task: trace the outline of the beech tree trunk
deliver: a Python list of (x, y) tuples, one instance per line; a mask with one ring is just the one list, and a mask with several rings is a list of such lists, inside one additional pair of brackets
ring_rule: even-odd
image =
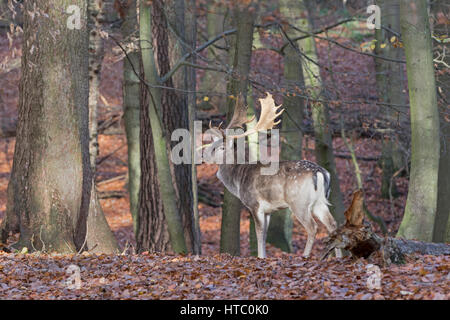
[[(395, 181), (391, 179), (395, 172), (405, 164), (404, 156), (399, 144), (404, 144), (404, 148), (407, 149), (407, 141), (403, 141), (398, 137), (403, 137), (408, 136), (409, 126), (407, 119), (407, 108), (387, 106), (383, 108), (383, 122), (386, 128), (392, 130), (387, 133), (383, 139), (382, 155), (381, 160), (382, 174), (381, 196), (386, 199), (399, 194), (396, 187)], [(381, 24), (389, 30), (382, 28), (376, 30), (375, 54), (392, 59), (402, 59), (403, 55), (403, 49), (397, 45), (399, 37), (394, 34), (400, 33), (399, 0), (389, 1), (377, 0), (377, 4), (381, 9)], [(397, 105), (404, 105), (406, 102), (406, 98), (403, 92), (405, 83), (403, 78), (404, 70), (402, 64), (374, 58), (375, 63), (378, 97), (380, 101), (390, 104)]]
[[(197, 95), (196, 94), (197, 83), (196, 78), (196, 68), (186, 67), (185, 70), (185, 89), (189, 92), (186, 96), (188, 111), (188, 115), (191, 144), (191, 159), (195, 159), (196, 147), (194, 141), (195, 141), (194, 122), (196, 118)], [(195, 161), (192, 161), (191, 167), (192, 185), (192, 200), (194, 224), (194, 245), (193, 249), (195, 254), (201, 254), (201, 237), (200, 220), (198, 206), (198, 191), (197, 168)], [(185, 0), (185, 7), (190, 8), (186, 11), (184, 24), (186, 29), (186, 42), (191, 48), (195, 48), (197, 45), (197, 13), (195, 0)], [(196, 56), (194, 55), (188, 60), (195, 64), (196, 62)]]
[(130, 201), (130, 209), (133, 220), (133, 228), (136, 238), (139, 222), (138, 216), (139, 206), (139, 194), (141, 170), (140, 165), (140, 144), (139, 140), (140, 130), (140, 81), (135, 72), (139, 72), (140, 68), (140, 54), (138, 50), (139, 44), (133, 39), (137, 37), (137, 16), (136, 0), (125, 2), (125, 7), (122, 7), (123, 15), (123, 21), (121, 29), (124, 45), (127, 50), (128, 58), (124, 57), (123, 74), (123, 99), (124, 121), (128, 151), (128, 189)]
[[(228, 91), (227, 106), (227, 120), (230, 121), (233, 114), (236, 100), (229, 97), (232, 95), (237, 98), (241, 93), (246, 99), (248, 88), (248, 77), (250, 69), (251, 56), (252, 52), (253, 27), (255, 16), (255, 8), (251, 8), (247, 6), (234, 1), (233, 5), (234, 15), (234, 23), (237, 27), (237, 33), (234, 48), (233, 68), (234, 74), (233, 78), (229, 81), (227, 91)], [(232, 255), (240, 255), (240, 213), (242, 205), (239, 199), (233, 195), (225, 188), (222, 210), (221, 238), (220, 243), (220, 251), (224, 253), (228, 253)]]
[(426, 2), (417, 0), (400, 0), (400, 11), (402, 38), (405, 47), (411, 115), (411, 130), (412, 134), (411, 145), (411, 166), (408, 196), (404, 216), (397, 235), (404, 238), (431, 241), (432, 237), (437, 204), (439, 156), (439, 119), (437, 106), (436, 87), (433, 63), (431, 36)]
[[(339, 179), (337, 174), (331, 135), (328, 106), (319, 100), (323, 98), (323, 89), (319, 66), (310, 61), (318, 61), (317, 52), (313, 36), (300, 41), (300, 49), (308, 59), (303, 59), (302, 62), (306, 88), (311, 89), (311, 96), (312, 100), (311, 105), (312, 116), (314, 124), (315, 146), (316, 161), (331, 173), (331, 186), (330, 201), (332, 205), (329, 209), (338, 223), (343, 222), (343, 214), (344, 210), (342, 194), (340, 188)], [(309, 0), (301, 0), (299, 3), (300, 8), (305, 11), (307, 18), (298, 19), (302, 30), (312, 31), (314, 28), (314, 18), (312, 14), (313, 3)]]
[[(304, 102), (303, 98), (289, 94), (283, 96), (283, 107), (285, 111), (282, 116), (281, 142), (282, 146), (281, 151), (281, 160), (302, 160), (302, 146), (303, 134), (300, 128), (303, 122)], [(268, 231), (267, 241), (284, 251), (288, 252), (292, 252), (292, 228), (293, 224), (292, 213), (287, 208), (279, 212), (272, 214)], [(285, 49), (283, 53), (285, 86), (287, 87), (287, 91), (294, 93), (296, 88), (304, 88), (305, 84), (303, 74), (301, 58), (297, 52), (298, 48), (294, 48), (289, 44)], [(298, 19), (301, 15), (301, 11), (296, 0), (282, 0), (280, 3), (280, 11), (284, 18), (294, 25), (298, 25)], [(293, 29), (288, 29), (287, 33), (290, 38), (294, 38), (300, 34)]]
[[(10, 231), (20, 232), (19, 242), (15, 244), (16, 248), (26, 247), (30, 250), (35, 250), (65, 253), (74, 253), (82, 248), (93, 249), (85, 245), (89, 207), (92, 190), (92, 174), (89, 157), (88, 101), (89, 97), (88, 56), (87, 1), (83, 0), (68, 1), (39, 0), (32, 2), (25, 2), (22, 71), (20, 86), (19, 117), (12, 173), (8, 189), (7, 215), (2, 224), (2, 238), (7, 237)], [(72, 30), (67, 27), (68, 16), (65, 12), (68, 5), (77, 5), (80, 9), (82, 28)], [(44, 12), (49, 16), (36, 15), (36, 11)], [(90, 225), (89, 229), (99, 227)]]
[[(201, 92), (207, 92), (209, 100), (207, 104), (217, 107), (220, 113), (226, 113), (226, 99), (219, 94), (226, 94), (226, 81), (223, 81), (223, 75), (218, 72), (206, 70), (204, 75), (200, 83)], [(222, 2), (217, 0), (212, 0), (207, 2), (207, 16), (206, 14), (207, 23), (206, 28), (208, 39), (212, 39), (219, 34), (226, 31), (226, 8)], [(207, 58), (212, 61), (218, 61), (218, 63), (228, 63), (229, 59), (228, 52), (221, 48), (226, 48), (227, 44), (225, 38), (216, 42), (216, 46), (209, 47), (207, 53)]]

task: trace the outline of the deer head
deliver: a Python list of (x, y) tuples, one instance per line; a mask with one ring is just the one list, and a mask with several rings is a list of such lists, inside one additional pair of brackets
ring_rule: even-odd
[(284, 109), (278, 111), (281, 106), (282, 105), (276, 106), (271, 94), (268, 92), (266, 98), (260, 99), (261, 107), (261, 116), (255, 127), (240, 134), (235, 134), (234, 129), (243, 129), (243, 126), (253, 120), (254, 116), (250, 119), (247, 118), (247, 112), (248, 106), (245, 105), (242, 95), (237, 98), (233, 115), (231, 120), (225, 129), (221, 129), (221, 124), (217, 127), (209, 125), (210, 129), (208, 132), (212, 135), (213, 142), (209, 145), (205, 151), (205, 161), (208, 163), (216, 163), (220, 164), (225, 163), (225, 156), (229, 150), (233, 150), (233, 144), (235, 139), (239, 139), (260, 131), (269, 130), (281, 122), (274, 120), (283, 113)]

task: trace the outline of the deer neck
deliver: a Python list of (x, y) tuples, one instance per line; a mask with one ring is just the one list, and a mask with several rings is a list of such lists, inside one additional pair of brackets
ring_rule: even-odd
[(218, 170), (216, 175), (218, 178), (224, 185), (228, 190), (230, 192), (235, 196), (239, 198), (239, 191), (240, 187), (239, 182), (234, 177), (234, 172), (233, 172), (236, 167), (236, 165), (232, 164), (223, 164), (219, 165), (219, 170)]

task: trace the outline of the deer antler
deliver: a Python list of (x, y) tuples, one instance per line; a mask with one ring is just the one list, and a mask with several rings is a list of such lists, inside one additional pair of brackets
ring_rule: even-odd
[[(263, 99), (260, 99), (261, 107), (261, 115), (259, 120), (255, 127), (239, 135), (230, 135), (226, 137), (231, 138), (239, 138), (244, 137), (257, 132), (260, 131), (272, 129), (275, 125), (279, 124), (281, 120), (275, 122), (274, 120), (283, 113), (284, 109), (277, 113), (277, 111), (282, 105), (276, 106), (271, 94), (267, 92), (267, 97)], [(253, 121), (253, 117), (252, 119), (246, 122)], [(231, 128), (230, 124), (227, 128)], [(233, 115), (233, 120), (235, 117)]]
[(237, 99), (236, 102), (234, 111), (233, 116), (231, 120), (226, 129), (237, 128), (243, 128), (243, 125), (249, 122), (253, 121), (254, 117), (250, 118), (252, 119), (247, 119), (247, 106), (244, 105), (242, 94), (240, 94)]
[(223, 123), (224, 122), (220, 122), (220, 123), (217, 127), (213, 127), (212, 124), (212, 120), (210, 120), (209, 124), (209, 128), (212, 129), (222, 130), (221, 127)]

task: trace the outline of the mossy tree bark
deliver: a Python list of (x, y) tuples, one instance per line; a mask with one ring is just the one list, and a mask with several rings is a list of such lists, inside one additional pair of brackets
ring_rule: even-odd
[[(53, 251), (63, 253), (74, 253), (82, 248), (90, 249), (89, 244), (85, 245), (88, 217), (91, 197), (92, 177), (89, 154), (88, 103), (89, 94), (88, 63), (88, 44), (87, 9), (88, 4), (86, 0), (64, 1), (40, 1), (25, 2), (22, 72), (20, 87), (19, 116), (13, 166), (8, 192), (7, 215), (2, 224), (2, 237), (7, 236), (9, 231), (21, 232), (19, 242), (15, 244), (16, 248), (27, 247), (31, 250)], [(80, 8), (81, 20), (81, 29), (70, 29), (66, 26), (69, 16), (65, 13), (68, 5), (75, 5)], [(48, 16), (36, 15), (36, 11), (45, 12)]]
[[(176, 193), (174, 186), (169, 160), (167, 146), (167, 137), (162, 125), (162, 116), (163, 111), (162, 102), (163, 94), (160, 88), (154, 87), (154, 85), (160, 85), (159, 80), (157, 66), (157, 58), (153, 49), (152, 20), (155, 2), (150, 3), (141, 2), (139, 14), (140, 18), (140, 42), (144, 73), (146, 81), (150, 84), (147, 88), (149, 95), (149, 118), (152, 134), (156, 168), (158, 173), (160, 198), (164, 208), (164, 216), (166, 220), (172, 248), (176, 253), (188, 253), (184, 236), (182, 220), (178, 209)], [(147, 183), (141, 183), (141, 198), (145, 195)], [(159, 233), (164, 231), (160, 228), (152, 231)], [(144, 210), (145, 206), (139, 209)], [(142, 176), (145, 170), (142, 170)]]
[[(296, 88), (304, 88), (305, 84), (304, 81), (301, 58), (297, 52), (298, 48), (294, 48), (288, 44), (283, 53), (285, 86), (288, 92), (283, 98), (283, 107), (285, 111), (282, 116), (281, 143), (282, 143), (281, 154), (281, 160), (300, 160), (302, 156), (302, 145), (303, 135), (300, 127), (303, 122), (304, 102), (303, 98), (295, 95)], [(267, 237), (267, 241), (284, 251), (288, 252), (292, 252), (292, 228), (293, 224), (291, 212), (287, 209), (272, 214)], [(288, 20), (292, 25), (297, 25), (297, 17), (301, 17), (301, 10), (296, 1), (292, 0), (282, 0), (280, 3), (280, 12), (284, 18)], [(285, 31), (291, 39), (300, 35), (293, 29), (290, 29)]]
[(133, 220), (133, 229), (136, 236), (138, 227), (139, 194), (141, 170), (140, 165), (140, 144), (139, 140), (140, 124), (140, 83), (139, 77), (134, 72), (139, 72), (140, 58), (140, 54), (138, 50), (138, 44), (135, 39), (137, 36), (137, 16), (136, 0), (127, 1), (123, 10), (123, 20), (121, 30), (127, 52), (128, 58), (124, 58), (123, 75), (123, 99), (124, 121), (128, 151), (128, 189), (130, 201), (130, 209)]
[[(383, 140), (381, 164), (383, 174), (382, 177), (381, 194), (383, 198), (389, 198), (398, 194), (395, 183), (392, 179), (393, 174), (405, 164), (403, 153), (399, 145), (400, 143), (407, 144), (399, 139), (399, 136), (408, 136), (409, 126), (407, 119), (407, 109), (399, 106), (386, 106), (383, 115), (384, 126), (388, 130)], [(375, 34), (376, 38), (375, 47), (375, 54), (389, 58), (400, 60), (403, 56), (403, 49), (397, 45), (398, 41), (396, 34), (400, 33), (399, 1), (377, 0), (377, 4), (381, 9), (381, 25), (386, 28), (376, 29)], [(404, 73), (403, 64), (374, 58), (378, 96), (379, 100), (385, 103), (395, 105), (404, 105), (406, 101), (404, 90), (405, 81), (403, 75)]]
[[(224, 97), (220, 95), (215, 95), (218, 93), (226, 94), (226, 83), (223, 79), (223, 75), (217, 72), (206, 70), (203, 78), (200, 84), (201, 91), (214, 94), (208, 96), (210, 101), (201, 103), (216, 106), (221, 113), (226, 113), (226, 102)], [(225, 5), (217, 0), (208, 1), (207, 8), (208, 12), (206, 17), (207, 21), (207, 35), (208, 39), (212, 39), (219, 34), (226, 31), (226, 19), (227, 11)], [(227, 47), (226, 39), (223, 39), (216, 42), (216, 46), (209, 47), (207, 53), (207, 58), (212, 61), (216, 61), (220, 64), (225, 64), (229, 61), (228, 52), (223, 49)]]
[[(329, 112), (328, 107), (325, 103), (320, 101), (324, 95), (320, 73), (319, 66), (312, 61), (319, 62), (317, 52), (313, 36), (300, 41), (300, 51), (309, 59), (302, 59), (303, 72), (305, 81), (306, 88), (310, 91), (312, 116), (314, 124), (315, 144), (316, 161), (331, 173), (331, 186), (330, 201), (332, 205), (330, 210), (337, 222), (340, 223), (344, 221), (344, 211), (343, 200), (336, 168), (335, 159), (333, 151), (332, 138), (329, 123)], [(312, 14), (313, 3), (309, 0), (300, 0), (298, 6), (305, 11), (307, 18), (302, 18), (298, 20), (298, 25), (304, 30), (311, 32), (314, 28), (314, 20)]]
[[(197, 83), (196, 78), (196, 69), (194, 68), (186, 67), (185, 84), (185, 89), (190, 92), (187, 95), (188, 118), (191, 142), (191, 159), (195, 159), (196, 147), (194, 142), (196, 138), (194, 128), (194, 122), (196, 118), (197, 95), (196, 94)], [(194, 244), (193, 249), (195, 254), (201, 254), (201, 237), (200, 220), (198, 206), (198, 194), (197, 169), (195, 161), (192, 161), (191, 169), (192, 183), (192, 200), (194, 224)], [(185, 7), (191, 8), (190, 10), (186, 10), (185, 18), (186, 38), (186, 43), (192, 48), (196, 48), (197, 38), (197, 13), (195, 0), (185, 0)], [(192, 56), (189, 61), (195, 64), (196, 62), (196, 57)]]
[(431, 242), (436, 211), (438, 188), (439, 149), (440, 145), (439, 138), (439, 119), (437, 106), (436, 87), (433, 63), (431, 36), (426, 2), (418, 0), (400, 0), (400, 14), (402, 37), (405, 49), (411, 114), (411, 130), (412, 134), (411, 145), (411, 167), (409, 189), (404, 216), (397, 235), (409, 239), (416, 239)]
[[(149, 117), (152, 133), (156, 167), (158, 173), (160, 198), (164, 207), (164, 216), (166, 220), (170, 237), (172, 249), (178, 253), (186, 253), (187, 251), (182, 224), (181, 217), (177, 206), (176, 191), (172, 182), (173, 181), (169, 162), (166, 137), (162, 125), (162, 117), (159, 116), (162, 112), (162, 93), (160, 88), (148, 86), (149, 100)], [(151, 85), (158, 85), (159, 83), (156, 57), (153, 49), (152, 20), (152, 14), (154, 3), (150, 4), (141, 1), (140, 6), (140, 42), (145, 79)], [(146, 191), (142, 189), (141, 183), (141, 195)], [(160, 232), (162, 230), (155, 230)]]
[[(167, 74), (173, 64), (192, 48), (186, 48), (185, 15), (185, 5), (183, 0), (166, 1), (154, 1), (152, 13), (152, 29), (157, 60), (157, 68), (160, 76)], [(198, 233), (196, 229), (194, 214), (192, 170), (192, 164), (183, 164), (175, 165), (170, 161), (170, 169), (174, 178), (173, 183), (176, 194), (178, 210), (180, 214), (184, 232), (184, 237), (188, 252), (199, 254), (200, 244), (197, 240)], [(176, 73), (163, 84), (166, 88), (161, 89), (162, 97), (161, 107), (164, 132), (169, 136), (175, 129), (189, 129), (188, 96), (173, 89), (187, 89), (187, 71), (184, 67)], [(168, 151), (179, 142), (172, 142), (167, 144)]]
[[(239, 3), (235, 0), (233, 10), (233, 21), (237, 28), (236, 40), (234, 42), (233, 73), (233, 77), (229, 82), (227, 88), (228, 93), (227, 102), (227, 120), (231, 120), (235, 104), (235, 99), (230, 98), (231, 95), (237, 98), (241, 93), (246, 99), (248, 88), (248, 78), (250, 69), (252, 50), (253, 30), (253, 26), (255, 18), (255, 9), (252, 5), (248, 6)], [(240, 200), (225, 189), (222, 210), (222, 217), (220, 247), (220, 252), (227, 253), (234, 255), (240, 255), (240, 213), (242, 206)]]
[[(141, 173), (138, 212), (138, 225), (136, 237), (137, 247), (138, 252), (150, 251), (151, 252), (167, 252), (171, 250), (170, 237), (164, 214), (163, 205), (160, 195), (160, 184), (156, 164), (153, 139), (152, 130), (150, 122), (149, 107), (150, 100), (147, 87), (145, 83), (141, 83), (140, 88), (140, 145), (141, 155), (140, 153)], [(141, 74), (143, 77), (143, 70)]]

